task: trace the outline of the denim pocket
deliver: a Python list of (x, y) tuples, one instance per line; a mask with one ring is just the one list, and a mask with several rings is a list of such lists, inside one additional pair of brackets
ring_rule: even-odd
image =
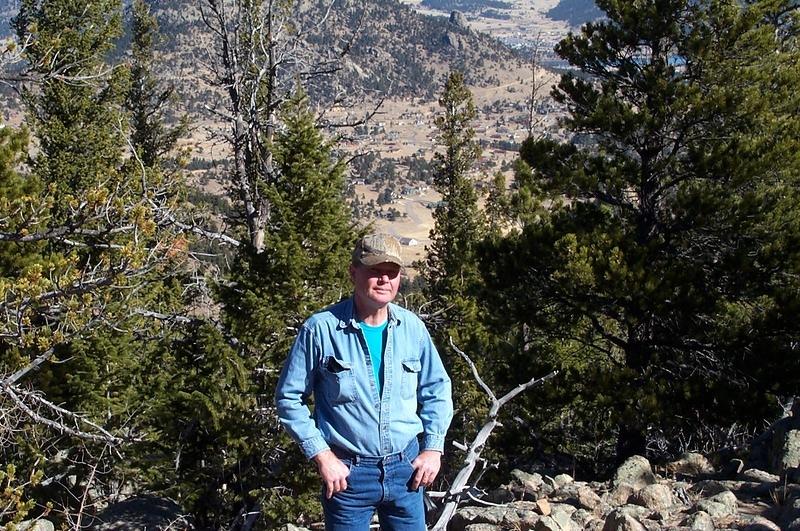
[(419, 359), (402, 360), (403, 373), (402, 376), (402, 399), (411, 399), (416, 397), (418, 382), (418, 376), (421, 369), (421, 363)]
[(348, 363), (331, 356), (323, 359), (322, 364), (322, 380), (323, 394), (331, 404), (338, 405), (354, 401), (355, 397), (355, 382), (352, 372), (352, 366)]

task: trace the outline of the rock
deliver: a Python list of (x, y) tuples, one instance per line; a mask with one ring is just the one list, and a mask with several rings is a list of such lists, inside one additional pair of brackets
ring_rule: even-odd
[(614, 506), (624, 505), (633, 494), (634, 490), (632, 486), (626, 483), (622, 483), (614, 488), (614, 489), (603, 496), (603, 500), (608, 504)]
[(571, 518), (571, 516), (577, 509), (576, 507), (570, 504), (562, 503), (551, 503), (551, 512), (550, 516), (554, 517), (559, 514), (564, 514), (567, 518)]
[(541, 515), (545, 516), (549, 516), (551, 513), (551, 507), (548, 500), (545, 498), (536, 501), (536, 506), (534, 509), (534, 511)]
[(656, 483), (656, 478), (652, 471), (651, 465), (647, 459), (641, 456), (635, 455), (626, 460), (616, 471), (613, 482), (614, 486), (618, 486), (624, 483), (631, 485), (634, 490), (638, 490), (647, 485)]
[(466, 506), (458, 509), (452, 520), (452, 529), (457, 530), (461, 529), (466, 530), (467, 527), (474, 524), (487, 524), (495, 526), (511, 527), (515, 527), (518, 523), (520, 519), (516, 510), (512, 507), (484, 507)]
[(582, 486), (577, 490), (576, 497), (579, 507), (593, 512), (596, 509), (603, 503), (601, 497), (597, 494), (588, 486)]
[(567, 485), (572, 484), (574, 481), (572, 477), (568, 474), (559, 474), (554, 478), (555, 488), (557, 489), (562, 488)]
[(452, 11), (450, 15), (449, 22), (456, 27), (462, 29), (467, 29), (469, 28), (466, 17), (462, 12), (456, 11)]
[(635, 518), (619, 509), (611, 512), (606, 519), (602, 531), (647, 531), (643, 524)]
[(743, 527), (743, 531), (781, 531), (780, 527), (769, 519), (759, 516), (755, 516), (750, 523)]
[(677, 460), (668, 464), (666, 468), (669, 473), (695, 477), (712, 474), (715, 473), (714, 467), (706, 457), (701, 454), (692, 452), (685, 453)]
[(582, 528), (585, 529), (588, 523), (597, 520), (593, 512), (585, 509), (578, 509), (572, 514), (571, 519)]
[(537, 473), (530, 474), (515, 468), (511, 473), (512, 477), (527, 491), (531, 493), (538, 493), (543, 483), (543, 479), (541, 475)]
[(737, 500), (735, 495), (729, 491), (725, 491), (709, 498), (698, 501), (695, 508), (706, 512), (713, 518), (720, 518), (736, 514), (737, 512)]
[(669, 510), (674, 503), (671, 490), (667, 485), (659, 484), (652, 484), (644, 487), (632, 496), (631, 501), (636, 504), (646, 507), (654, 511), (665, 512)]
[(681, 523), (681, 525), (687, 527), (692, 530), (699, 531), (714, 531), (715, 528), (713, 520), (707, 512), (703, 511), (699, 511), (686, 517)]
[(485, 524), (481, 523), (482, 524), (472, 524), (465, 527), (463, 531), (502, 531), (504, 528), (500, 526), (497, 526), (489, 524)]
[(518, 510), (518, 515), (520, 519), (518, 523), (519, 529), (524, 530), (530, 530), (534, 529), (539, 520), (543, 517), (532, 510)]
[(28, 520), (20, 522), (16, 527), (16, 531), (54, 531), (55, 529), (54, 524), (48, 520), (44, 519), (39, 519), (35, 520)]
[(580, 531), (581, 527), (570, 519), (569, 515), (564, 512), (555, 512), (550, 516), (544, 516), (539, 520), (534, 528), (535, 531)]
[(776, 471), (781, 474), (790, 474), (800, 469), (800, 429), (794, 429), (785, 433), (782, 443), (782, 447), (777, 458), (777, 462)]
[(750, 468), (741, 473), (738, 479), (745, 481), (748, 481), (764, 483), (778, 483), (780, 480), (780, 476), (754, 468)]
[(287, 524), (282, 527), (278, 529), (281, 531), (310, 531), (308, 528), (304, 527), (297, 526), (293, 524)]
[(96, 520), (91, 529), (95, 531), (138, 531), (144, 529), (156, 529), (169, 526), (176, 528), (190, 528), (191, 524), (183, 514), (180, 506), (172, 500), (151, 495), (138, 495), (123, 501), (111, 504), (98, 514)]
[(617, 508), (613, 512), (618, 511), (623, 513), (634, 518), (639, 521), (644, 520), (649, 517), (652, 511), (646, 507), (634, 504), (627, 504)]

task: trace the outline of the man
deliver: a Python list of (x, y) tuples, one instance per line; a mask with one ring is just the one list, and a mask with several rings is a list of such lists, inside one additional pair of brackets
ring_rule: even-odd
[[(389, 235), (374, 234), (363, 237), (356, 245), (349, 270), (354, 289), (352, 297), (315, 314), (304, 323), (289, 354), (276, 388), (276, 403), (280, 420), (307, 457), (315, 461), (323, 483), (323, 505), (326, 531), (366, 531), (375, 511), (384, 530), (422, 531), (426, 530), (422, 489), (430, 485), (438, 474), (445, 436), (453, 414), (450, 380), (426, 328), (416, 315), (392, 303), (398, 291), (402, 266), (399, 241)], [(314, 413), (310, 413), (307, 403), (312, 394), (314, 398)]]

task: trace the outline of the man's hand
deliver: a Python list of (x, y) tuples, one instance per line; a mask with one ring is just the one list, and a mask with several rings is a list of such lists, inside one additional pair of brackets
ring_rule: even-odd
[(324, 450), (312, 458), (317, 464), (319, 473), (326, 488), (326, 498), (329, 499), (336, 493), (344, 491), (347, 487), (347, 483), (346, 479), (350, 472), (347, 466), (330, 450)]
[(423, 450), (411, 464), (415, 470), (411, 486), (414, 491), (421, 485), (424, 487), (428, 487), (432, 484), (439, 472), (441, 464), (441, 453), (433, 450)]

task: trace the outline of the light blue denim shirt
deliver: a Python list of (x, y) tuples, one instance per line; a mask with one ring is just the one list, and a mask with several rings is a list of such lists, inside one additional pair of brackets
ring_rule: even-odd
[[(446, 432), (453, 415), (451, 383), (436, 349), (425, 326), (415, 314), (394, 304), (389, 304), (387, 338), (384, 354), (384, 386), (382, 400), (379, 395), (366, 345), (355, 315), (353, 299), (349, 298), (310, 317), (301, 328), (282, 371), (276, 390), (275, 400), (280, 421), (309, 459), (332, 445), (361, 456), (384, 456), (402, 451), (413, 438), (423, 432), (422, 449), (443, 451)], [(314, 396), (313, 415), (309, 407), (309, 397)]]

